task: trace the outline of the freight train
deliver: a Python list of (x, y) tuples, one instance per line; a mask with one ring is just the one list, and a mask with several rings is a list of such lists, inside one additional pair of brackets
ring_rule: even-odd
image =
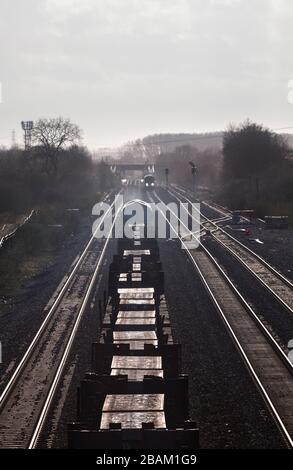
[(157, 240), (144, 238), (145, 226), (133, 226), (133, 239), (122, 239), (118, 241), (118, 252), (113, 258), (109, 271), (108, 295), (104, 300), (105, 307), (101, 313), (101, 328), (97, 342), (92, 345), (92, 367), (90, 372), (86, 374), (78, 390), (78, 399), (77, 422), (69, 425), (68, 430), (69, 449), (197, 449), (199, 444), (199, 432), (195, 423), (189, 419), (188, 400), (188, 376), (181, 374), (181, 345), (174, 342), (164, 290), (164, 278)]

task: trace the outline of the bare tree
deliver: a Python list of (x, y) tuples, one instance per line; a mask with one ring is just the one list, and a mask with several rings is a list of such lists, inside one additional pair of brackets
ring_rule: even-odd
[(52, 173), (56, 175), (58, 172), (58, 158), (60, 152), (70, 145), (73, 145), (79, 142), (81, 138), (81, 130), (77, 125), (72, 123), (69, 119), (65, 119), (61, 117), (48, 119), (44, 118), (39, 119), (35, 124), (32, 133), (33, 143), (38, 146), (43, 152), (45, 164), (45, 170), (48, 174)]

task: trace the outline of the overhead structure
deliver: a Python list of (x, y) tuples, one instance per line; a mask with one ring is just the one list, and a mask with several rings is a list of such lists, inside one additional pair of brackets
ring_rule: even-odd
[(141, 171), (144, 173), (155, 173), (155, 164), (153, 163), (120, 163), (118, 164), (114, 164), (110, 165), (110, 169), (113, 173), (117, 174), (116, 173), (120, 174), (125, 172), (128, 171)]

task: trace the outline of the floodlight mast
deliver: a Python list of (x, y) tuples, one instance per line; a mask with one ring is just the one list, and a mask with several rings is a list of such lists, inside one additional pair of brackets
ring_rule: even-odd
[(32, 130), (34, 126), (34, 125), (33, 121), (22, 121), (21, 124), (22, 128), (24, 132), (24, 142), (25, 150), (29, 150), (31, 148), (32, 136)]

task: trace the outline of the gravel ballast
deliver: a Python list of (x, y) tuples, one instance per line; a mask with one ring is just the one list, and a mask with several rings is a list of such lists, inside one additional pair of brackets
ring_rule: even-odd
[(183, 371), (189, 375), (190, 410), (192, 419), (196, 420), (199, 424), (201, 448), (280, 448), (284, 445), (278, 431), (268, 411), (217, 312), (209, 299), (203, 286), (193, 266), (175, 242), (162, 242), (160, 244), (160, 250), (166, 282), (166, 293), (172, 325), (176, 340), (183, 344)]

